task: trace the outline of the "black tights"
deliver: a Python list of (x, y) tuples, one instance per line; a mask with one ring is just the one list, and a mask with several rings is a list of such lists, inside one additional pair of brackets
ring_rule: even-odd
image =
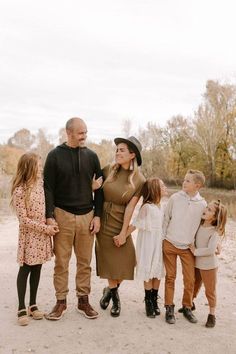
[(25, 296), (27, 284), (27, 280), (30, 272), (30, 277), (29, 281), (30, 285), (30, 300), (29, 304), (30, 306), (36, 304), (36, 297), (39, 283), (42, 264), (33, 265), (31, 266), (24, 263), (19, 269), (18, 275), (17, 278), (17, 289), (18, 293), (19, 305), (18, 310), (26, 309), (25, 308)]

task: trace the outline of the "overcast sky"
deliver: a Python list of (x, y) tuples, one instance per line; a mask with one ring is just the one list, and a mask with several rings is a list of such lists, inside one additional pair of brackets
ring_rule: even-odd
[(156, 122), (161, 125), (174, 115), (180, 114), (191, 116), (201, 101), (207, 79), (213, 79), (236, 83), (236, 4), (235, 0), (66, 0), (14, 1), (8, 0), (0, 2), (0, 143), (4, 142), (18, 130), (25, 127), (34, 132), (41, 128), (45, 128), (55, 137), (60, 129), (70, 117), (77, 116), (84, 118), (88, 125), (90, 140), (99, 141), (103, 138), (112, 138), (122, 134), (122, 121), (129, 118), (132, 122), (132, 134), (136, 133), (139, 127), (145, 127), (148, 121)]

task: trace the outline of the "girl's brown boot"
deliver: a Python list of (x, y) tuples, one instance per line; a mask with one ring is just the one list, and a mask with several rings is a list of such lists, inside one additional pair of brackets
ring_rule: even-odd
[(206, 324), (204, 325), (208, 328), (212, 328), (215, 327), (216, 319), (214, 315), (210, 314), (209, 313)]

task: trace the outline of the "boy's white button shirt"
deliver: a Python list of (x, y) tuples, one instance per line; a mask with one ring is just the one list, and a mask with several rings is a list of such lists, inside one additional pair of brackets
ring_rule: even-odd
[(207, 204), (204, 198), (198, 193), (194, 197), (190, 197), (188, 194), (183, 191), (178, 191), (180, 192), (175, 193), (170, 197), (165, 210), (163, 222), (163, 238), (167, 240), (176, 247), (180, 249), (187, 249), (189, 244), (194, 243), (194, 238), (200, 224), (201, 219), (203, 211)]

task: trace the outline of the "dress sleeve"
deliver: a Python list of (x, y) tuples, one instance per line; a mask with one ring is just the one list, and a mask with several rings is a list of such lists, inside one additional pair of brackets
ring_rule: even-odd
[(217, 245), (219, 241), (219, 235), (216, 233), (214, 233), (209, 239), (209, 241), (207, 247), (203, 248), (196, 248), (194, 252), (194, 256), (207, 256), (214, 255), (216, 251)]
[(17, 188), (16, 188), (13, 194), (13, 202), (19, 222), (19, 224), (25, 228), (30, 229), (36, 231), (40, 233), (45, 233), (47, 230), (47, 225), (33, 220), (27, 216), (27, 211), (25, 201), (25, 193), (23, 189), (19, 187)]
[(133, 219), (132, 225), (136, 227), (137, 229), (142, 230), (149, 231), (158, 230), (158, 232), (161, 232), (161, 212), (159, 212), (155, 213), (155, 218), (153, 214), (152, 208), (153, 207), (148, 204), (144, 204), (140, 209), (137, 216)]
[(110, 165), (105, 165), (107, 166), (103, 167), (102, 172), (102, 174), (105, 181), (108, 176), (110, 171)]

